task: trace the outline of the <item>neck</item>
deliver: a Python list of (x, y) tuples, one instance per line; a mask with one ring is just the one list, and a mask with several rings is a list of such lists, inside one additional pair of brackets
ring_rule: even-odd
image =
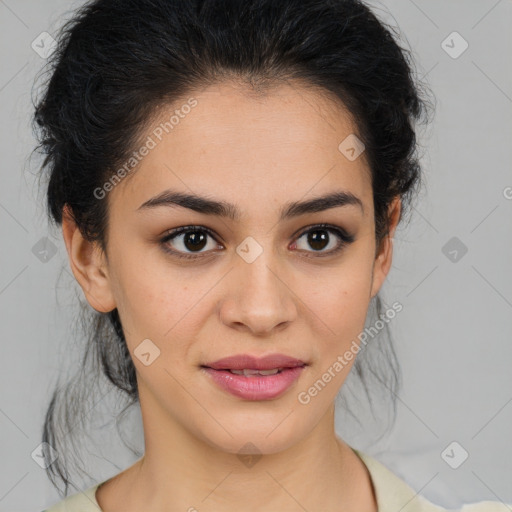
[(275, 453), (253, 454), (229, 453), (214, 446), (185, 429), (176, 422), (146, 421), (143, 416), (146, 447), (144, 456), (132, 466), (100, 488), (95, 496), (104, 512), (126, 511), (146, 509), (155, 511), (178, 510), (193, 512), (203, 510), (256, 512), (262, 509), (288, 511), (321, 510), (325, 512), (356, 509), (362, 512), (376, 512), (377, 508), (371, 480), (365, 465), (347, 444), (336, 436), (334, 428), (334, 406), (332, 406), (307, 437), (292, 445)]

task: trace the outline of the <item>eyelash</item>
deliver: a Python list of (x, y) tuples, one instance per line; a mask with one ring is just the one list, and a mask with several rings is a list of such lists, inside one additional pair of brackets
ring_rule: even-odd
[[(167, 242), (172, 239), (181, 234), (189, 232), (204, 232), (209, 235), (218, 243), (212, 230), (203, 226), (190, 225), (177, 228), (170, 231), (160, 240), (163, 250), (180, 259), (193, 260), (203, 257), (204, 253), (188, 254), (173, 250), (168, 247)], [(324, 223), (310, 226), (299, 233), (296, 239), (300, 239), (304, 235), (312, 231), (319, 230), (325, 230), (335, 234), (342, 240), (337, 247), (326, 253), (318, 253), (314, 256), (305, 256), (308, 257), (323, 257), (330, 256), (339, 252), (347, 245), (351, 243), (355, 240), (354, 236), (347, 233), (342, 229), (333, 225)]]

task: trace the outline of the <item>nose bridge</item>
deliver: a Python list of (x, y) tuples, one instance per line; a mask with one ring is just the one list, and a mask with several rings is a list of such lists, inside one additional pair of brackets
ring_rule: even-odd
[(280, 285), (283, 283), (278, 279), (279, 267), (276, 263), (276, 258), (271, 254), (272, 250), (268, 249), (250, 263), (245, 260), (238, 262), (238, 272), (240, 276), (240, 284), (243, 292), (242, 295), (249, 298), (261, 296), (271, 301), (275, 300), (281, 294)]
[[(281, 300), (282, 290), (281, 291), (282, 283), (277, 276), (280, 267), (278, 263), (273, 250), (267, 245), (264, 250), (263, 247), (252, 261), (252, 258), (246, 259), (242, 256), (237, 265), (240, 277), (239, 298), (244, 302), (254, 302), (251, 307), (257, 307), (263, 311), (269, 308), (277, 302)], [(251, 241), (247, 241), (245, 247), (238, 248), (241, 252), (249, 247), (249, 253), (245, 253), (246, 256), (258, 249), (251, 245)]]
[(293, 295), (286, 285), (284, 275), (280, 276), (283, 266), (279, 264), (279, 257), (269, 244), (265, 244), (265, 248), (255, 240), (249, 237), (237, 247), (238, 259), (233, 274), (234, 284), (229, 308), (223, 320), (231, 323), (242, 324), (254, 332), (268, 332), (278, 325), (291, 321), (295, 316), (295, 309)]

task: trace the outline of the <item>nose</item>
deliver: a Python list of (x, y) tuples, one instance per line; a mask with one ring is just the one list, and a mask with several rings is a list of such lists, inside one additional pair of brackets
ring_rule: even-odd
[(246, 331), (256, 336), (269, 336), (275, 331), (281, 330), (297, 318), (297, 298), (287, 283), (286, 274), (271, 258), (264, 257), (265, 252), (251, 263), (241, 260), (237, 262), (236, 267), (230, 274), (229, 290), (220, 304), (220, 317), (222, 322), (229, 327), (242, 331)]

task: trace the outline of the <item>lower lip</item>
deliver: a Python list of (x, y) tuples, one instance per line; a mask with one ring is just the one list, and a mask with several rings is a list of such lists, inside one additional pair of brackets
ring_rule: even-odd
[(305, 366), (299, 366), (292, 368), (286, 368), (281, 372), (277, 374), (265, 376), (261, 375), (253, 375), (246, 377), (242, 375), (234, 374), (227, 370), (216, 370), (206, 367), (202, 367), (211, 377), (219, 387), (238, 397), (248, 400), (269, 400), (277, 397), (286, 391), (298, 378)]

